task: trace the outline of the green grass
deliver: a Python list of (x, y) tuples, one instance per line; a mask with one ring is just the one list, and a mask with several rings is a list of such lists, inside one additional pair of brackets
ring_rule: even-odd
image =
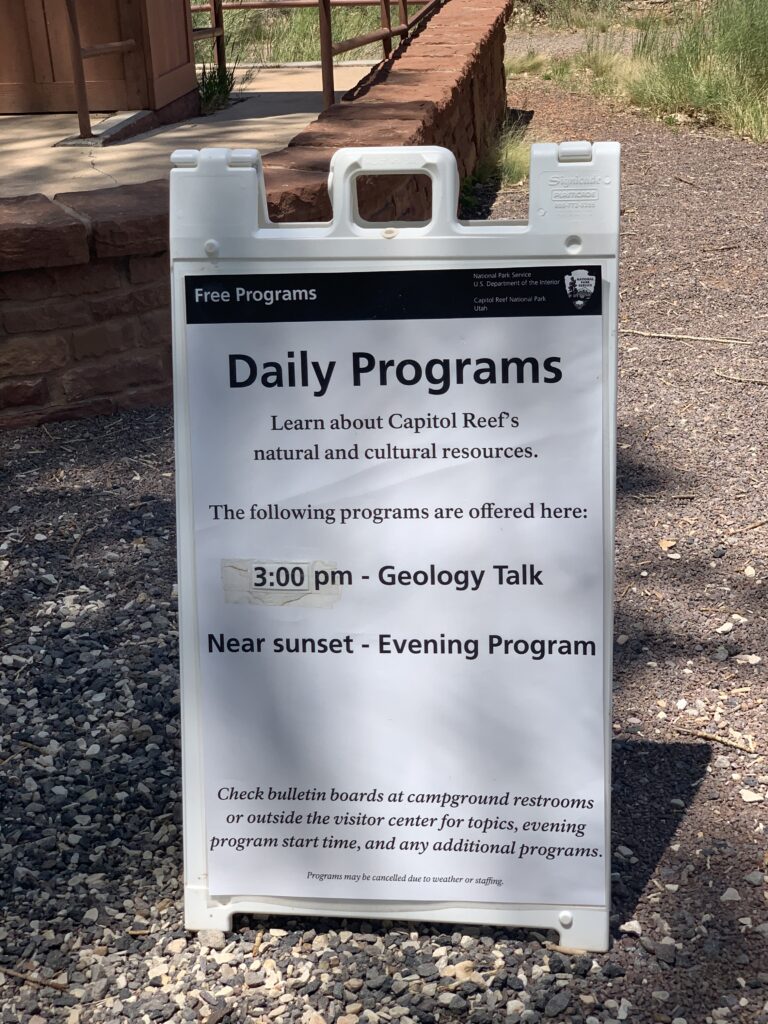
[(612, 33), (591, 32), (587, 34), (584, 48), (570, 57), (556, 58), (550, 61), (548, 77), (565, 85), (572, 86), (584, 85), (596, 92), (615, 94), (620, 91), (627, 77), (630, 73), (629, 62), (622, 54), (621, 40)]
[(201, 112), (205, 115), (213, 113), (227, 106), (236, 79), (236, 65), (229, 66), (222, 72), (216, 64), (209, 66), (203, 63), (199, 75), (198, 82), (201, 104)]
[(530, 143), (526, 141), (524, 129), (516, 127), (504, 129), (499, 139), (495, 161), (499, 181), (502, 186), (509, 187), (523, 183), (528, 177), (530, 161)]
[[(284, 11), (224, 11), (225, 41), (228, 60), (244, 64), (261, 64), (320, 61), (320, 43), (318, 10), (313, 8), (298, 8)], [(378, 8), (332, 8), (332, 34), (334, 41), (349, 39), (380, 27), (380, 14)], [(380, 42), (343, 53), (337, 60), (381, 59), (384, 51)], [(207, 40), (196, 43), (197, 63), (211, 62), (212, 46)], [(209, 25), (208, 14), (197, 14), (192, 16), (195, 27)], [(392, 8), (392, 23), (397, 25), (397, 6)], [(397, 46), (397, 39), (393, 39), (393, 46)]]
[(553, 28), (573, 28), (590, 29), (594, 31), (606, 31), (611, 27), (625, 22), (630, 16), (622, 0), (524, 0), (517, 11), (523, 17), (527, 16), (545, 20)]
[(505, 62), (505, 72), (507, 76), (539, 73), (545, 69), (547, 65), (547, 58), (531, 49), (525, 55), (516, 57), (508, 58)]
[(489, 185), (496, 187), (509, 188), (523, 184), (528, 178), (530, 163), (530, 143), (525, 139), (527, 125), (521, 122), (510, 123), (502, 129), (493, 149), (480, 164), (473, 175), (462, 181), (459, 200), (459, 219), (469, 220), (477, 215), (479, 207), (487, 202), (487, 191), (482, 187)]
[(528, 178), (530, 159), (530, 142), (526, 140), (526, 125), (518, 123), (506, 125), (501, 131), (493, 150), (480, 164), (470, 183), (477, 182), (482, 183), (495, 182), (504, 187), (511, 187), (523, 183)]
[[(679, 2), (662, 16), (645, 16), (632, 31), (632, 46), (628, 46), (627, 30), (603, 32), (597, 27), (588, 32), (584, 49), (569, 57), (540, 61), (537, 72), (543, 77), (571, 87), (586, 88), (653, 112), (668, 123), (690, 122), (715, 125), (760, 142), (768, 141), (768, 0), (710, 0), (704, 10)], [(528, 54), (523, 62), (533, 69), (536, 65), (535, 54)], [(555, 4), (562, 0), (540, 0), (544, 5)]]
[(647, 26), (639, 35), (634, 48), (636, 72), (627, 87), (629, 101), (663, 115), (678, 112), (698, 120), (716, 124), (759, 141), (768, 141), (768, 4), (763, 0), (713, 0), (704, 14), (675, 25), (658, 24)]

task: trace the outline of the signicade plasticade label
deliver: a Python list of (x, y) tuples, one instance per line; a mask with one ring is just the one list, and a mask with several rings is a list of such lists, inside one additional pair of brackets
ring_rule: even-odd
[(186, 278), (188, 372), (209, 890), (218, 895), (599, 905), (605, 902), (603, 488), (603, 328), (600, 268), (586, 263), (554, 267), (315, 274), (198, 276)]
[(185, 280), (187, 323), (248, 323), (371, 320), (411, 320), (439, 318), (600, 315), (602, 306), (600, 267), (575, 265), (568, 267), (501, 268), (406, 271), (373, 271), (355, 274), (333, 272), (322, 274), (188, 276)]

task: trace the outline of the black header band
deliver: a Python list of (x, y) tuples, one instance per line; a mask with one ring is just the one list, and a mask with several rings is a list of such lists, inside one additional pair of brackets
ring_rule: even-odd
[(576, 263), (553, 267), (472, 268), (468, 269), (248, 275), (186, 276), (185, 281), (187, 324), (359, 321), (559, 316), (590, 316), (602, 314), (601, 267)]

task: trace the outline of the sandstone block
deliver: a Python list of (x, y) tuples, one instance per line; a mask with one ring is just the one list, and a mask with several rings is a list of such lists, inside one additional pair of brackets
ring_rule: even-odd
[(368, 146), (381, 145), (384, 138), (390, 145), (421, 145), (423, 136), (421, 125), (412, 119), (395, 119), (386, 122), (381, 118), (371, 119), (363, 117), (357, 120), (349, 119), (329, 119), (315, 122), (292, 139), (287, 149), (265, 156), (265, 162), (280, 157), (286, 159), (295, 153), (307, 148), (320, 151), (322, 155), (317, 157), (312, 154), (312, 159), (318, 160), (318, 167), (307, 165), (305, 169), (327, 170), (331, 157), (336, 149), (347, 146)]
[[(268, 154), (264, 159), (271, 169), (281, 169), (314, 173), (319, 173), (327, 176), (335, 146), (328, 146), (323, 143), (322, 139), (313, 137), (313, 143), (304, 145), (291, 143), (284, 149)], [(351, 145), (348, 140), (342, 145)]]
[(140, 313), (168, 305), (170, 301), (170, 281), (164, 275), (159, 282), (125, 289), (110, 293), (89, 298), (88, 304), (94, 320), (102, 320), (113, 317)]
[(112, 359), (82, 364), (62, 374), (60, 381), (64, 395), (70, 399), (83, 399), (92, 397), (113, 395), (128, 388), (144, 384), (156, 384), (164, 381), (164, 372), (163, 361), (159, 355), (144, 351), (136, 351)]
[(66, 212), (44, 195), (33, 195), (0, 199), (0, 272), (83, 263), (89, 260), (88, 238), (86, 228), (77, 218)]
[(320, 172), (306, 171), (297, 171), (270, 165), (268, 155), (265, 159), (265, 177), (270, 218), (277, 221), (322, 221), (331, 219), (331, 210), (327, 187), (327, 175)]
[(53, 284), (53, 290), (51, 294), (59, 294), (75, 296), (108, 291), (121, 287), (124, 281), (118, 260), (100, 260), (91, 262), (86, 266), (74, 268), (58, 268), (52, 272)]
[(76, 296), (89, 293), (114, 289), (120, 286), (122, 279), (116, 261), (103, 261), (97, 263), (93, 262), (76, 266), (51, 269), (35, 269), (6, 273), (0, 280), (0, 298), (12, 301), (36, 301), (58, 295)]
[(60, 330), (69, 327), (75, 327), (90, 323), (91, 317), (88, 308), (80, 299), (70, 299), (56, 298), (45, 302), (23, 304), (17, 303), (6, 303), (3, 312), (3, 322), (6, 330), (10, 333), (29, 333)]
[(148, 387), (131, 389), (115, 397), (116, 405), (122, 409), (135, 409), (156, 406), (166, 406), (172, 404), (173, 398), (173, 389), (170, 380), (165, 383)]
[(168, 252), (161, 255), (153, 256), (134, 256), (129, 258), (129, 277), (132, 284), (138, 285), (169, 280), (170, 273), (170, 265)]
[(434, 105), (427, 100), (410, 98), (409, 100), (397, 103), (378, 100), (375, 92), (370, 92), (353, 103), (343, 102), (335, 104), (319, 115), (316, 122), (322, 124), (326, 122), (339, 123), (347, 121), (368, 120), (384, 121), (399, 120), (407, 120), (422, 124), (431, 118), (434, 112)]
[(17, 406), (38, 405), (46, 401), (48, 394), (46, 382), (41, 376), (32, 378), (23, 378), (0, 382), (0, 409)]
[(137, 346), (139, 338), (139, 327), (136, 319), (117, 319), (74, 330), (70, 336), (70, 349), (75, 360), (89, 359), (125, 351)]
[(45, 373), (63, 366), (67, 363), (67, 348), (64, 336), (60, 334), (42, 334), (44, 335), (17, 336), (0, 342), (0, 377), (4, 378), (24, 375)]
[(170, 308), (161, 308), (144, 314), (139, 317), (140, 331), (140, 345), (145, 346), (166, 346), (170, 344), (172, 327)]
[(77, 419), (88, 417), (105, 416), (113, 414), (115, 410), (115, 404), (111, 399), (104, 397), (69, 403), (61, 405), (57, 403), (46, 407), (37, 414), (36, 423)]
[(168, 227), (168, 183), (161, 180), (100, 190), (63, 193), (56, 196), (56, 200), (70, 209), (89, 223), (93, 248), (97, 257), (113, 257), (138, 254), (147, 255), (160, 253), (167, 249)]

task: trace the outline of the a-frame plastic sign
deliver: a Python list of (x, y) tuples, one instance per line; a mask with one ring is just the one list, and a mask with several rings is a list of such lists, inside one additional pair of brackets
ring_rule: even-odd
[[(170, 174), (182, 688), (186, 925), (228, 927), (234, 913), (306, 914), (555, 928), (565, 945), (600, 950), (608, 947), (610, 735), (619, 145), (583, 142), (532, 146), (529, 222), (457, 222), (458, 175), (453, 155), (439, 148), (344, 149), (335, 155), (329, 179), (334, 218), (326, 224), (271, 224), (257, 151), (178, 151)], [(356, 206), (358, 175), (423, 174), (431, 178), (432, 218), (423, 224), (364, 222)]]

